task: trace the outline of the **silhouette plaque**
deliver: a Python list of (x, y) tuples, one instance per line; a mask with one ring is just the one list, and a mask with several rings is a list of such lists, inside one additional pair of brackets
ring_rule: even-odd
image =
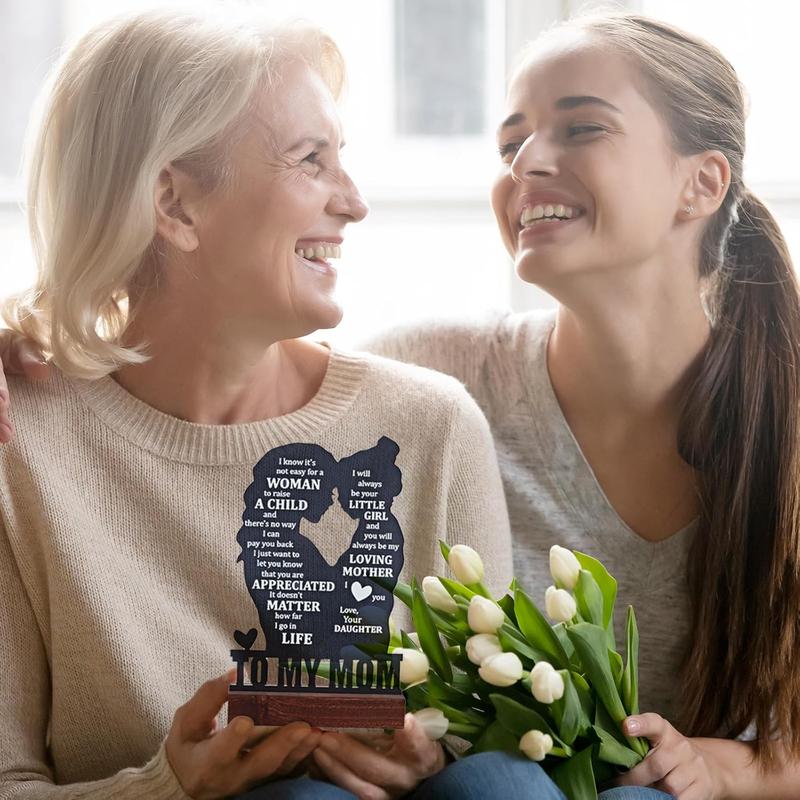
[[(228, 716), (249, 715), (258, 725), (279, 725), (298, 720), (320, 727), (402, 728), (405, 706), (399, 679), (400, 655), (389, 654), (389, 617), (393, 604), (393, 590), (403, 565), (403, 534), (391, 506), (402, 489), (402, 475), (395, 462), (399, 449), (393, 440), (383, 436), (375, 446), (337, 461), (328, 451), (316, 444), (288, 444), (268, 451), (253, 468), (253, 480), (244, 493), (245, 509), (237, 538), (247, 588), (256, 609), (265, 644), (264, 649), (254, 649), (259, 630), (235, 631), (234, 638), (241, 649), (230, 650), (237, 669), (236, 683), (229, 687)], [(330, 521), (338, 514), (354, 529), (348, 547), (339, 554), (330, 552)]]

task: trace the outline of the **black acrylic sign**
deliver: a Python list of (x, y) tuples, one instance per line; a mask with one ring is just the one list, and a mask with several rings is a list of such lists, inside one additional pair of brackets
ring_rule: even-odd
[[(263, 723), (277, 722), (274, 712), (252, 713), (253, 705), (243, 704), (246, 693), (260, 693), (274, 698), (283, 691), (298, 694), (350, 694), (391, 695), (402, 700), (399, 681), (399, 656), (388, 653), (389, 615), (393, 606), (393, 590), (403, 565), (403, 534), (391, 506), (402, 489), (402, 475), (396, 463), (398, 444), (383, 436), (375, 446), (338, 460), (317, 444), (290, 444), (269, 450), (253, 468), (253, 480), (244, 493), (245, 508), (237, 540), (247, 589), (256, 608), (265, 643), (264, 650), (253, 649), (259, 632), (254, 628), (233, 633), (240, 649), (230, 650), (238, 675), (228, 701)], [(313, 537), (318, 543), (325, 534), (326, 514), (344, 511), (356, 526), (349, 545), (333, 564), (328, 562), (312, 539), (301, 533), (301, 527), (322, 526)], [(358, 725), (365, 705), (349, 705), (340, 726)], [(299, 712), (311, 723), (308, 712)]]

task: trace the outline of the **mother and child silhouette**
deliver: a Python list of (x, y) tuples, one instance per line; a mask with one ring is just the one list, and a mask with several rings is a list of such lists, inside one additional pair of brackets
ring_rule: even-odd
[[(402, 473), (395, 463), (399, 450), (397, 443), (383, 436), (375, 446), (339, 460), (316, 444), (289, 444), (269, 450), (253, 467), (253, 481), (244, 493), (245, 509), (237, 537), (248, 590), (256, 607), (269, 655), (278, 657), (361, 658), (368, 649), (385, 648), (389, 640), (389, 617), (393, 604), (393, 590), (403, 566), (403, 533), (390, 507), (402, 488)], [(334, 521), (337, 514), (357, 525), (348, 543), (344, 526)]]

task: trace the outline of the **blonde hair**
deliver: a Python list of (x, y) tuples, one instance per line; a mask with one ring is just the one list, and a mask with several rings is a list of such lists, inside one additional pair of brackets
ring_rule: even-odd
[(229, 152), (248, 118), (258, 89), (274, 84), (286, 62), (302, 59), (319, 73), (337, 100), (341, 94), (346, 74), (341, 53), (329, 35), (306, 23), (272, 24), (245, 8), (219, 7), (202, 12), (152, 11), (115, 18), (88, 31), (61, 59), (46, 82), (29, 136), (27, 215), (37, 270), (35, 285), (3, 303), (2, 314), (8, 325), (38, 343), (62, 371), (79, 377), (98, 378), (125, 365), (148, 360), (143, 351), (120, 343), (129, 319), (128, 293), (156, 237), (154, 193), (159, 172), (172, 161), (194, 172), (208, 191), (230, 183)]

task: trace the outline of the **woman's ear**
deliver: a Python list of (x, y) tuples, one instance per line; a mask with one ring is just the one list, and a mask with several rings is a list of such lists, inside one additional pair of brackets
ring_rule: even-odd
[(691, 193), (691, 203), (696, 211), (694, 217), (701, 217), (710, 216), (715, 213), (722, 203), (730, 186), (730, 165), (725, 155), (716, 149), (698, 155), (691, 181), (690, 189)]
[(158, 234), (181, 252), (193, 252), (199, 245), (195, 207), (191, 199), (197, 196), (198, 188), (197, 183), (189, 175), (170, 164), (161, 171), (156, 184), (154, 199)]

